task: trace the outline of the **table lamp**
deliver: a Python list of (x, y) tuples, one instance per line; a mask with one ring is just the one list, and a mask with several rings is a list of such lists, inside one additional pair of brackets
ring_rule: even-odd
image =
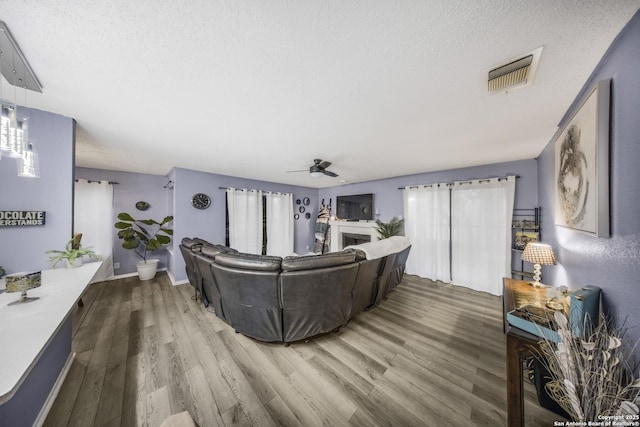
[(8, 304), (9, 305), (14, 305), (34, 301), (40, 298), (38, 297), (27, 297), (27, 290), (41, 286), (41, 271), (36, 272), (24, 272), (11, 274), (6, 276), (6, 293), (17, 292), (21, 292), (21, 298)]
[(541, 274), (541, 265), (555, 265), (556, 263), (555, 257), (551, 246), (541, 243), (530, 242), (526, 246), (522, 254), (521, 259), (534, 264), (534, 281), (529, 283), (535, 287), (545, 287), (541, 282), (540, 284)]

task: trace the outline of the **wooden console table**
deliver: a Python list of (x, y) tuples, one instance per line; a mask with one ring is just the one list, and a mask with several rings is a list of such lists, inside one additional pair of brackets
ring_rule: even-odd
[(546, 288), (538, 288), (531, 286), (527, 281), (503, 278), (503, 308), (504, 330), (507, 339), (506, 348), (507, 370), (506, 374), (507, 388), (507, 409), (508, 427), (524, 426), (523, 361), (533, 354), (541, 338), (511, 325), (507, 320), (506, 313), (527, 304), (543, 307), (548, 299), (546, 295)]

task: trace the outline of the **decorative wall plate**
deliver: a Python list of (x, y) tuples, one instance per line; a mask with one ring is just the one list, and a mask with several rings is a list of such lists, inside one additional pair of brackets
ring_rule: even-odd
[(310, 219), (311, 217), (311, 215), (308, 211), (305, 215), (306, 220), (307, 219)]
[(310, 204), (310, 200), (309, 197), (304, 197), (303, 202), (304, 205), (307, 206)]
[(296, 199), (296, 202), (294, 202), (298, 205), (302, 204), (301, 203), (301, 200), (300, 199)]
[(135, 205), (136, 209), (143, 211), (147, 210), (150, 206), (150, 205), (148, 202), (144, 201), (138, 201)]
[(296, 213), (294, 216), (294, 219), (297, 220), (299, 219), (299, 214)]
[(299, 208), (299, 212), (302, 213), (306, 212), (305, 211), (305, 207), (304, 206), (300, 206)]

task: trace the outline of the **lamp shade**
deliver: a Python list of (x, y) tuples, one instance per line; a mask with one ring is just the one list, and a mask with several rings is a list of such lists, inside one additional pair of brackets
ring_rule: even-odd
[(528, 262), (535, 264), (546, 265), (556, 265), (556, 260), (553, 251), (550, 245), (545, 244), (541, 243), (537, 243), (529, 242), (526, 246), (522, 254), (521, 259)]

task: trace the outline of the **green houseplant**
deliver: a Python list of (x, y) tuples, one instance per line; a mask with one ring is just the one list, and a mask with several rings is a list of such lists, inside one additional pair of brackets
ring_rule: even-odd
[(83, 256), (88, 256), (92, 258), (98, 258), (96, 254), (92, 251), (90, 247), (82, 248), (80, 241), (82, 234), (76, 234), (76, 236), (68, 241), (64, 250), (49, 250), (45, 252), (49, 255), (49, 261), (52, 262), (54, 267), (60, 262), (64, 260), (69, 268), (81, 266)]
[(156, 275), (158, 259), (147, 259), (148, 252), (156, 251), (165, 245), (170, 243), (173, 230), (166, 225), (173, 220), (173, 216), (166, 216), (161, 222), (151, 219), (137, 220), (129, 214), (125, 212), (120, 212), (117, 217), (119, 221), (113, 225), (118, 230), (118, 236), (122, 241), (122, 247), (133, 251), (143, 259), (136, 264), (140, 280), (150, 280)]
[(385, 239), (394, 236), (399, 235), (403, 228), (404, 221), (405, 220), (397, 217), (393, 217), (388, 223), (383, 222), (379, 219), (375, 221), (377, 226), (376, 229), (380, 235), (380, 239)]

